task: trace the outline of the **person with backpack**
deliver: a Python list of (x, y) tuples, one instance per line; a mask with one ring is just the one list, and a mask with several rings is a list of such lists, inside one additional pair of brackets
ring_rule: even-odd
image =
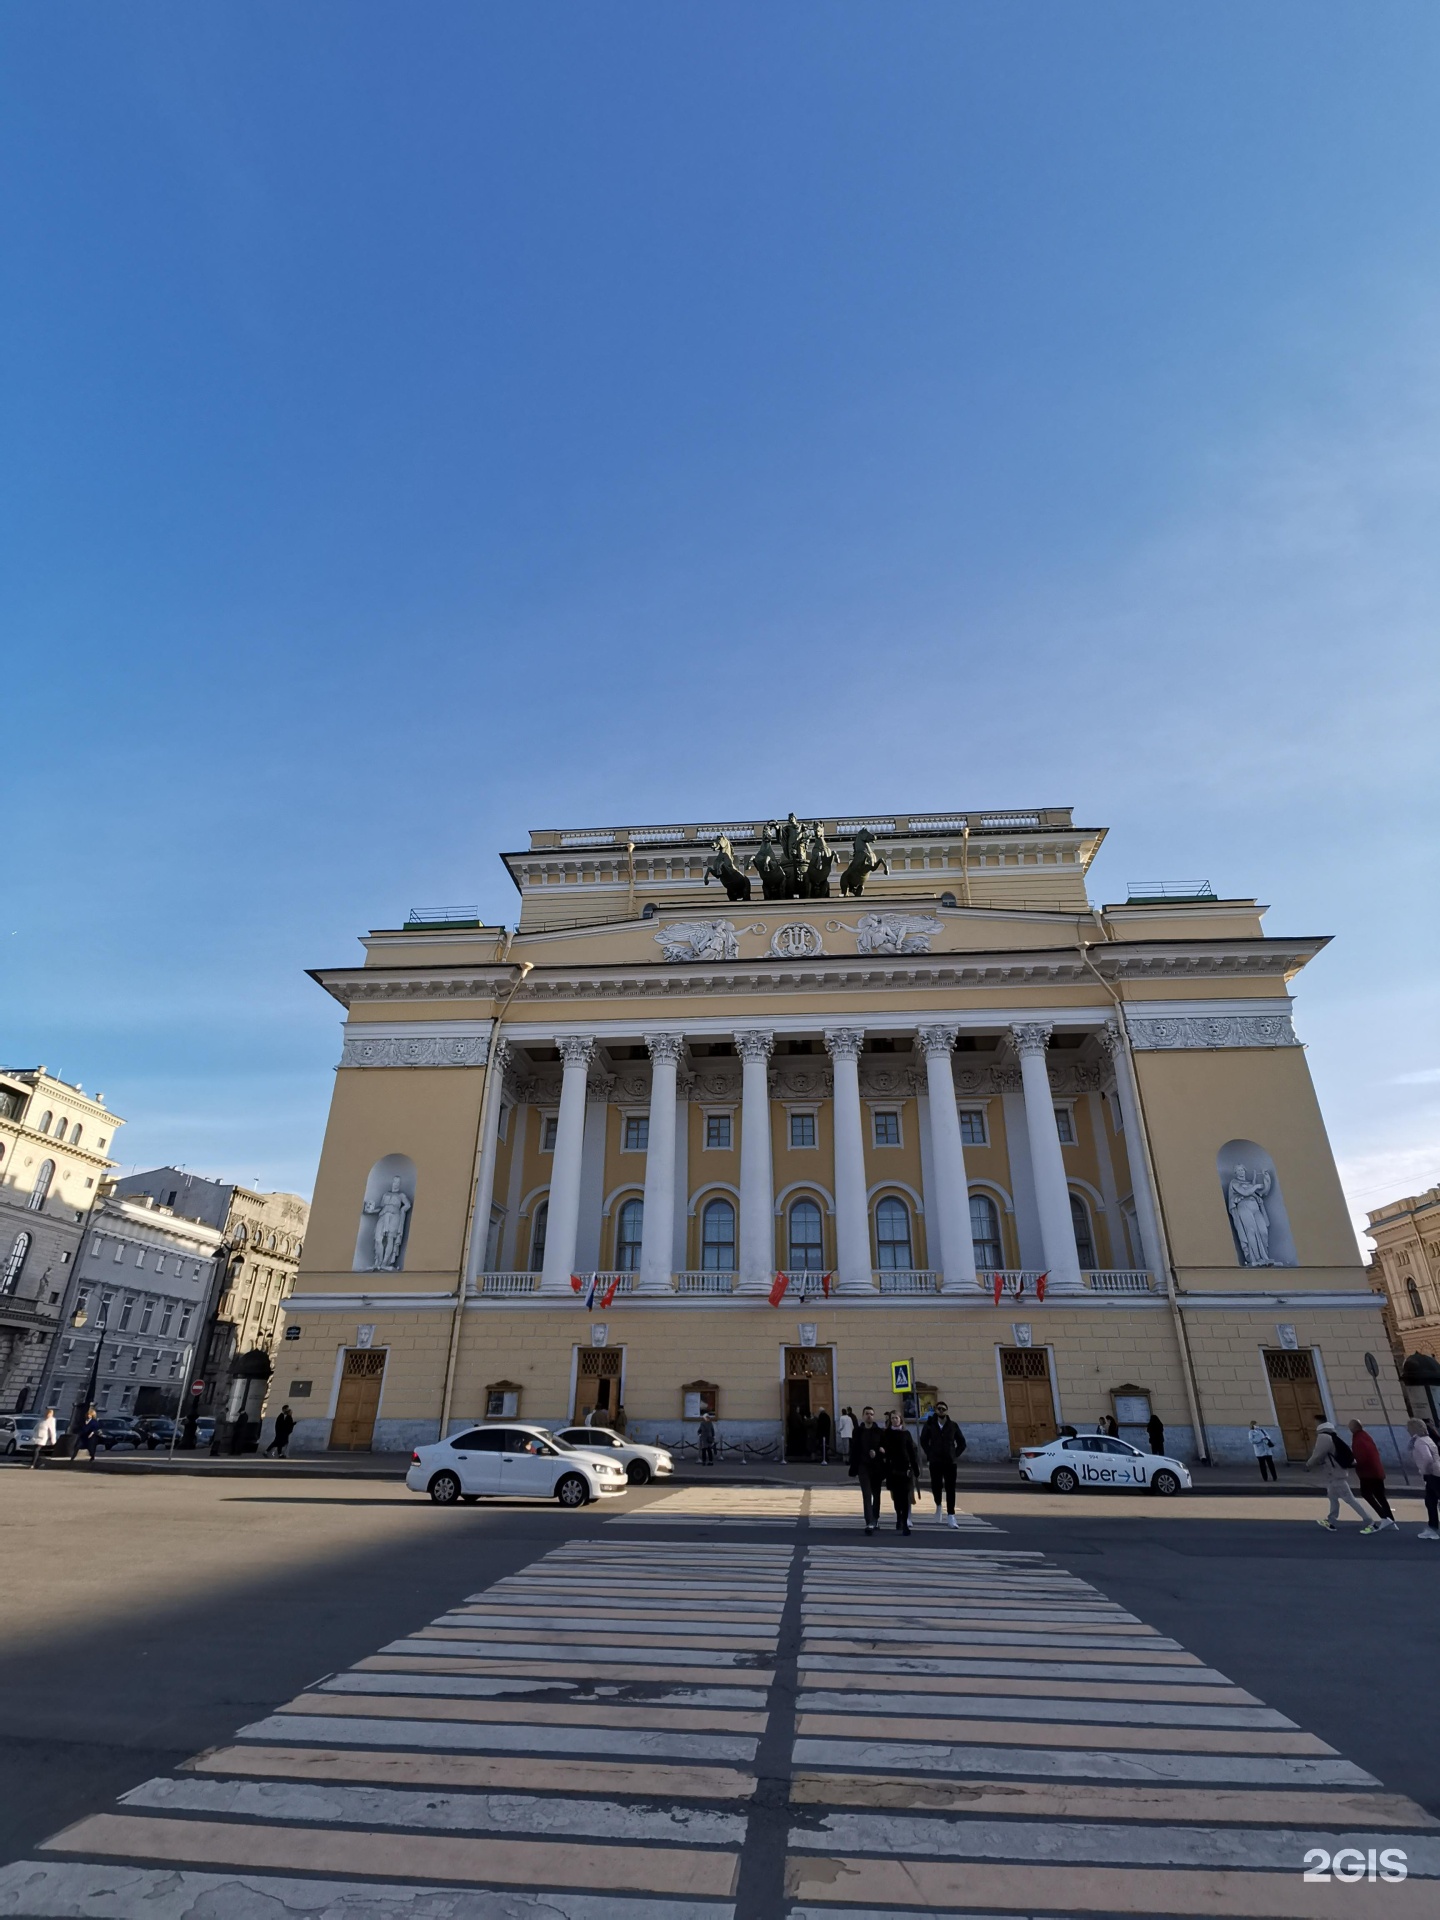
[(1348, 1476), (1355, 1463), (1351, 1448), (1328, 1419), (1318, 1420), (1315, 1447), (1306, 1463), (1307, 1470), (1321, 1469), (1328, 1498), (1328, 1516), (1316, 1523), (1328, 1531), (1336, 1531), (1339, 1505), (1342, 1501), (1356, 1512), (1363, 1524), (1362, 1532), (1377, 1531), (1369, 1512), (1359, 1501), (1351, 1489)]
[(1374, 1509), (1378, 1518), (1368, 1530), (1379, 1531), (1398, 1527), (1385, 1490), (1385, 1469), (1374, 1439), (1358, 1420), (1352, 1419), (1347, 1424), (1351, 1436), (1350, 1445), (1355, 1462), (1361, 1498)]
[[(949, 1417), (947, 1404), (939, 1401), (922, 1426), (919, 1445), (928, 1465), (931, 1491), (935, 1502), (935, 1522), (958, 1530), (955, 1508), (957, 1465), (966, 1447), (965, 1436), (956, 1422)], [(941, 1513), (944, 1496), (945, 1512)]]
[(1273, 1436), (1252, 1418), (1249, 1425), (1248, 1438), (1255, 1456), (1262, 1482), (1268, 1480), (1274, 1482), (1278, 1480), (1275, 1462), (1275, 1442)]

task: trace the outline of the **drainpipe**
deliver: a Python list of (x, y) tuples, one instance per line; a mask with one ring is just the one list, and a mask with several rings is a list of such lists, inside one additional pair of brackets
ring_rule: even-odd
[[(518, 969), (493, 1022), (487, 1059), (486, 1076), (478, 1122), (465, 1230), (463, 1237), (442, 1395), (438, 1439), (443, 1439), (448, 1431), (473, 1238), (476, 1228), (476, 1204), (483, 1156), (487, 1144), (496, 1088), (503, 1080), (503, 1072), (498, 1069), (500, 1027), (519, 988), (533, 969), (534, 962), (523, 960), (512, 964)], [(503, 960), (513, 940), (513, 933), (507, 933), (497, 956)]]
[[(1156, 1175), (1146, 1112), (1122, 999), (1089, 959), (1088, 944), (1081, 936), (1077, 923), (1077, 941), (1082, 961), (1109, 997), (1114, 1007), (1124, 1057), (1122, 1070), (1128, 1073), (1137, 1115), (1141, 1171), (1154, 1202), (1156, 1227), (1166, 1270), (1167, 1294), (1180, 1361), (1187, 1403), (1201, 1462), (1211, 1464), (1208, 1440), (1200, 1408), (1199, 1391), (1179, 1297), (1178, 1278), (1171, 1253), (1164, 1199)], [(1108, 939), (1102, 915), (1096, 909), (1094, 919)]]

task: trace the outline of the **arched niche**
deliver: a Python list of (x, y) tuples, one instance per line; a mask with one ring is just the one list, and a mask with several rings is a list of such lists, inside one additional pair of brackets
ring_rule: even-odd
[(1238, 1262), (1243, 1267), (1294, 1267), (1298, 1265), (1290, 1223), (1273, 1158), (1266, 1150), (1251, 1140), (1237, 1139), (1226, 1142), (1217, 1155), (1217, 1172)]
[(403, 1270), (416, 1189), (415, 1163), (405, 1154), (389, 1153), (375, 1162), (367, 1178), (358, 1229), (352, 1270), (359, 1272), (397, 1272)]

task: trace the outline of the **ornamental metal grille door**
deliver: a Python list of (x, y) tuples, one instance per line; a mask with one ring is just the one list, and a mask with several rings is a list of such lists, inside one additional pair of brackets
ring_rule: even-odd
[(1017, 1456), (1022, 1448), (1046, 1445), (1059, 1436), (1046, 1349), (1001, 1347), (1000, 1356), (1006, 1419), (1011, 1453)]
[(1294, 1461), (1307, 1459), (1313, 1447), (1317, 1422), (1326, 1416), (1311, 1352), (1303, 1350), (1265, 1349), (1265, 1362), (1286, 1459)]
[(577, 1423), (582, 1422), (587, 1412), (593, 1412), (597, 1423), (603, 1426), (619, 1404), (623, 1348), (585, 1348), (579, 1350), (574, 1405), (572, 1420)]
[(349, 1349), (345, 1354), (330, 1443), (332, 1449), (366, 1451), (372, 1444), (386, 1357), (385, 1349)]

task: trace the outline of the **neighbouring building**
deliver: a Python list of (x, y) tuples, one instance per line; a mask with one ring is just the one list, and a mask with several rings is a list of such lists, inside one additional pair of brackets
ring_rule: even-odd
[(81, 1088), (53, 1077), (42, 1067), (0, 1070), (0, 1411), (33, 1411), (88, 1216), (97, 1199), (100, 1185), (115, 1163), (108, 1153), (121, 1120), (106, 1109), (102, 1096), (87, 1096)]
[(1386, 1297), (1388, 1321), (1410, 1412), (1440, 1421), (1440, 1186), (1393, 1202), (1368, 1214), (1368, 1231), (1376, 1246), (1372, 1270)]
[[(632, 1433), (675, 1439), (709, 1409), (726, 1438), (762, 1456), (807, 1445), (817, 1411), (949, 1400), (982, 1460), (1113, 1415), (1131, 1435), (1158, 1412), (1173, 1452), (1247, 1461), (1250, 1418), (1279, 1428), (1289, 1457), (1309, 1452), (1315, 1419), (1376, 1408), (1364, 1353), (1385, 1350), (1380, 1301), (1368, 1285), (1292, 1012), (1291, 983), (1328, 937), (1266, 934), (1255, 899), (1217, 898), (1208, 886), (1135, 888), (1125, 903), (1092, 908), (1085, 876), (1103, 837), (1060, 807), (1021, 811), (542, 831), (504, 861), (520, 898), (514, 933), (462, 914), (423, 916), (368, 936), (363, 963), (313, 974), (347, 1014), (311, 1221), (273, 1398), (292, 1404), (299, 1447), (404, 1448), (493, 1414), (566, 1422), (624, 1404)], [(909, 1369), (913, 1398), (892, 1399), (895, 1362)]]
[(308, 1222), (308, 1202), (295, 1194), (261, 1191), (166, 1166), (130, 1175), (114, 1182), (117, 1195), (149, 1195), (158, 1205), (219, 1230), (226, 1249), (207, 1314), (198, 1375), (204, 1384), (199, 1409), (233, 1422), (242, 1410), (258, 1423), (280, 1335), (284, 1302), (292, 1291)]
[[(198, 1351), (225, 1248), (219, 1230), (179, 1216), (147, 1195), (123, 1196), (107, 1189), (90, 1215), (61, 1309), (58, 1335), (52, 1346), (44, 1395), (63, 1426), (83, 1407), (93, 1380), (97, 1411), (147, 1416), (178, 1413), (196, 1370)], [(74, 1326), (75, 1315), (84, 1314), (84, 1325)]]

